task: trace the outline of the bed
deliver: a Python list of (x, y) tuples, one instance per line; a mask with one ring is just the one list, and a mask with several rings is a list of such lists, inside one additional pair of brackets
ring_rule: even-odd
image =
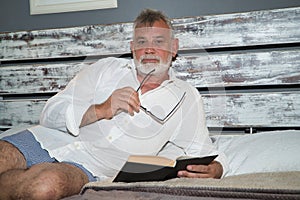
[(81, 194), (66, 199), (70, 200), (85, 199), (182, 199), (186, 200), (199, 199), (296, 199), (300, 199), (300, 157), (299, 153), (300, 131), (290, 130), (285, 131), (274, 131), (241, 136), (218, 136), (217, 142), (220, 149), (224, 151), (228, 158), (231, 170), (223, 179), (198, 179), (178, 178), (160, 182), (117, 183), (113, 183), (109, 180), (102, 182), (91, 182), (84, 187)]
[[(200, 179), (178, 178), (165, 181), (156, 182), (118, 183), (112, 182), (113, 178), (100, 182), (90, 182), (83, 187), (80, 194), (65, 198), (67, 200), (125, 199), (135, 200), (142, 199), (181, 199), (185, 200), (202, 199), (300, 199), (300, 130), (283, 130), (281, 131), (267, 131), (254, 134), (236, 135), (222, 135), (212, 136), (211, 138), (220, 150), (224, 152), (228, 159), (230, 170), (223, 179)], [(0, 135), (0, 137), (18, 132), (21, 129), (13, 128)]]
[[(90, 184), (86, 186), (81, 194), (66, 198), (67, 200), (100, 199), (130, 199), (134, 200), (139, 199), (182, 199), (186, 200), (201, 199), (299, 199), (299, 172), (277, 172), (275, 173), (256, 173), (227, 177), (221, 180), (209, 179), (210, 180), (192, 179), (173, 179), (165, 182), (157, 183), (150, 182), (129, 184), (107, 184), (103, 183), (99, 184)], [(281, 187), (283, 183), (288, 187)]]
[[(178, 77), (194, 85), (203, 97), (207, 122), (211, 137), (216, 146), (227, 155), (230, 166), (230, 170), (223, 179), (190, 179), (178, 178), (162, 182), (118, 183), (113, 183), (109, 180), (102, 182), (91, 182), (83, 187), (81, 193), (64, 199), (198, 199), (300, 199), (300, 54), (300, 31), (299, 27), (300, 15), (300, 7), (217, 15), (187, 17), (173, 20), (176, 35), (180, 40), (180, 49), (173, 67)], [(25, 128), (38, 125), (39, 115), (47, 99), (65, 87), (79, 70), (100, 58), (111, 56), (130, 58), (129, 45), (132, 29), (132, 22), (107, 25), (92, 25), (55, 29), (0, 33), (0, 128), (1, 132), (0, 137)]]

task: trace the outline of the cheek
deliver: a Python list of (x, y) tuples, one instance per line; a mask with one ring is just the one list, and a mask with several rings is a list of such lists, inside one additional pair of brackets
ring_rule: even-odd
[(138, 59), (143, 55), (144, 55), (143, 51), (141, 50), (135, 50), (133, 53), (136, 59)]
[(172, 58), (172, 54), (170, 52), (162, 51), (163, 52), (159, 53), (159, 55), (164, 62), (168, 61), (171, 55)]

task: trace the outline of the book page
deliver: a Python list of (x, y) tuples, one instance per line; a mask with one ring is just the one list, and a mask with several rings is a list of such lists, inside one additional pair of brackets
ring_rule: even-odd
[(187, 159), (196, 158), (193, 156), (189, 156), (183, 155), (185, 156), (180, 156), (175, 160), (183, 160)]
[(169, 159), (165, 157), (158, 156), (142, 155), (131, 155), (130, 157), (129, 155), (128, 162), (142, 163), (155, 165), (166, 166), (174, 167), (176, 163), (176, 161)]

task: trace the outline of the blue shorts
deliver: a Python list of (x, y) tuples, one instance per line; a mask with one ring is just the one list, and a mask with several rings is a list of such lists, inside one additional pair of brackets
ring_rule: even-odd
[[(24, 130), (24, 131), (8, 136), (1, 138), (1, 140), (6, 141), (12, 144), (23, 154), (25, 158), (27, 163), (27, 167), (31, 167), (33, 165), (45, 162), (48, 162), (53, 163), (58, 162), (57, 160), (49, 155), (48, 151), (42, 148), (40, 144), (35, 138), (31, 132), (27, 130)], [(62, 163), (67, 163), (75, 166), (81, 169), (88, 177), (90, 182), (98, 180), (97, 179), (97, 178), (80, 164), (72, 162), (64, 162)]]

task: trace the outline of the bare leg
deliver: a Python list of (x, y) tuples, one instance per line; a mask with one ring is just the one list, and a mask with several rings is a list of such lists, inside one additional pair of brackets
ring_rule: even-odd
[(13, 199), (19, 199), (42, 200), (54, 200), (73, 195), (79, 193), (84, 184), (88, 183), (88, 177), (83, 171), (76, 167), (72, 165), (64, 163), (42, 163), (33, 166), (28, 169), (22, 169), (10, 170), (1, 174), (0, 177), (0, 199), (6, 200)]
[(82, 170), (72, 165), (64, 163), (43, 163), (35, 165), (28, 169), (26, 167), (26, 162), (22, 153), (10, 143), (4, 141), (0, 141), (0, 199), (3, 200), (18, 199), (43, 200), (52, 199), (56, 200), (64, 197), (79, 193), (83, 185), (88, 182), (88, 177)]
[(24, 157), (22, 153), (16, 148), (11, 144), (5, 141), (0, 141), (0, 174), (8, 170), (13, 169), (26, 169), (26, 162)]

